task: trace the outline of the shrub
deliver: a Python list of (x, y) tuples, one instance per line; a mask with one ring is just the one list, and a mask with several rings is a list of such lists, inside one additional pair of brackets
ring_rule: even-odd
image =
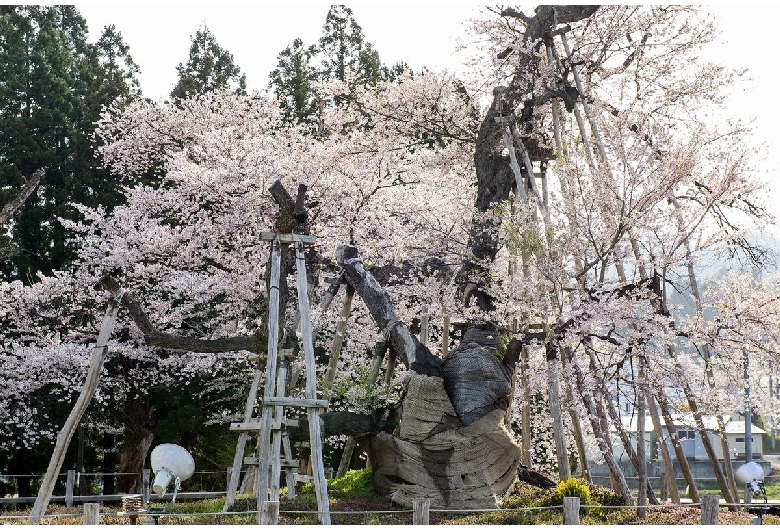
[(375, 494), (372, 482), (372, 471), (369, 467), (364, 469), (354, 470), (347, 471), (342, 477), (334, 479), (328, 481), (328, 490), (334, 494), (339, 494), (345, 497), (368, 499), (374, 498)]
[(591, 505), (591, 494), (589, 485), (584, 480), (573, 477), (559, 483), (556, 489), (556, 493), (554, 497), (555, 504), (562, 504), (564, 497), (579, 497), (581, 505)]
[(625, 506), (625, 499), (620, 495), (616, 493), (611, 489), (593, 484), (592, 484), (590, 488), (591, 497), (593, 504), (603, 506)]

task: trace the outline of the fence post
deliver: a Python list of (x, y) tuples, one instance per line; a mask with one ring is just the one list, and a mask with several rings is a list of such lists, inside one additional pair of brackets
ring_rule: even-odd
[(667, 481), (667, 477), (665, 472), (661, 472), (660, 477), (660, 493), (661, 501), (667, 501), (668, 497), (669, 485)]
[(278, 525), (279, 507), (279, 501), (273, 501), (267, 500), (263, 505), (263, 513), (262, 520), (264, 525)]
[(67, 473), (66, 485), (65, 500), (66, 507), (72, 507), (73, 505), (74, 485), (75, 481), (75, 470), (68, 470)]
[(430, 499), (425, 498), (421, 499), (413, 499), (413, 525), (428, 525), (429, 521)]
[(142, 496), (143, 504), (147, 504), (150, 502), (151, 492), (150, 488), (151, 480), (151, 469), (142, 469)]
[(83, 510), (84, 514), (83, 523), (85, 525), (99, 525), (100, 505), (99, 503), (83, 503)]
[(579, 515), (580, 505), (580, 497), (563, 497), (563, 517), (564, 519), (563, 524), (568, 525), (579, 525), (580, 523)]
[(227, 484), (226, 488), (226, 492), (230, 491), (230, 487), (232, 476), (233, 470), (232, 466), (227, 468), (226, 469), (226, 476), (227, 480), (226, 484)]
[(715, 495), (701, 495), (701, 525), (718, 525), (719, 500), (719, 496)]

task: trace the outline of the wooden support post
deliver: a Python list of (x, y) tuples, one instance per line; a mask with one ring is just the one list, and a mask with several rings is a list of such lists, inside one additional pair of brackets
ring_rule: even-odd
[(325, 376), (326, 382), (333, 382), (335, 376), (341, 349), (342, 349), (344, 337), (345, 337), (347, 321), (350, 314), (352, 302), (354, 297), (355, 290), (352, 286), (348, 285), (346, 291), (344, 302), (339, 318), (331, 350), (331, 354), (328, 367)]
[(413, 525), (428, 525), (429, 521), (430, 499), (426, 498), (420, 499), (413, 499)]
[(384, 382), (385, 386), (389, 386), (393, 380), (393, 376), (397, 360), (395, 352), (391, 348), (389, 351), (389, 355), (387, 355), (387, 365)]
[(279, 508), (279, 500), (275, 501), (267, 501), (264, 503), (263, 514), (263, 518), (266, 522), (265, 524), (274, 526), (278, 524)]
[[(522, 434), (521, 445), (521, 461), (526, 467), (531, 468), (532, 464), (531, 451), (531, 428), (530, 405), (530, 400), (529, 359), (529, 350), (524, 344), (521, 348), (521, 354), (522, 358), (521, 365), (521, 389), (523, 400), (521, 411), (521, 430)], [(526, 327), (523, 331), (527, 331)]]
[[(249, 438), (249, 432), (241, 432), (238, 439), (233, 464), (226, 491), (226, 499), (223, 508), (223, 512), (229, 511), (233, 506), (240, 479), (240, 475), (246, 444)], [(252, 418), (252, 414), (257, 401), (257, 396), (260, 382), (262, 378), (262, 373), (260, 369), (256, 368), (253, 379), (245, 406), (244, 417), (244, 422), (249, 422)]]
[(109, 300), (109, 305), (92, 354), (89, 367), (85, 381), (77, 401), (57, 436), (55, 447), (45, 475), (43, 479), (30, 516), (30, 521), (37, 524), (47, 507), (53, 491), (55, 483), (65, 457), (65, 453), (83, 415), (97, 388), (100, 372), (108, 349), (107, 344), (113, 329), (118, 312), (120, 300)]
[(340, 478), (349, 470), (349, 466), (351, 461), (354, 450), (357, 444), (354, 437), (350, 436), (345, 444), (342, 457), (336, 474), (336, 478)]
[[(295, 243), (296, 255), (298, 302), (301, 319), (301, 336), (305, 355), (306, 375), (306, 384), (305, 397), (310, 400), (316, 400), (317, 396), (316, 389), (317, 376), (315, 354), (313, 345), (312, 328), (308, 295), (305, 261), (303, 242), (299, 241)], [(311, 454), (311, 460), (313, 467), (313, 477), (318, 507), (319, 516), (321, 524), (330, 524), (330, 518), (329, 503), (327, 495), (327, 486), (324, 473), (322, 438), (319, 409), (315, 407), (307, 407), (307, 416), (310, 432)]]
[(148, 504), (150, 502), (151, 494), (151, 469), (142, 469), (142, 499), (144, 504)]
[(65, 501), (66, 507), (72, 507), (73, 505), (74, 488), (75, 478), (75, 470), (68, 470), (67, 475), (66, 484)]
[(665, 472), (661, 472), (660, 479), (660, 497), (662, 502), (668, 501), (668, 489), (669, 491), (667, 480), (667, 475)]
[[(564, 435), (564, 428), (561, 415), (561, 406), (559, 394), (559, 381), (557, 363), (557, 358), (553, 356), (548, 356), (547, 363), (547, 370), (549, 389), (549, 409), (553, 420), (552, 423), (553, 436), (555, 444), (557, 462), (558, 466), (558, 474), (561, 481), (564, 481), (571, 477), (570, 471), (567, 448)], [(545, 321), (544, 326), (545, 335), (549, 334), (549, 325)]]
[(663, 495), (671, 496), (671, 500), (673, 504), (680, 504), (680, 498), (675, 479), (675, 474), (673, 465), (666, 440), (663, 434), (662, 426), (655, 399), (650, 390), (649, 386), (645, 386), (645, 391), (647, 407), (650, 413), (656, 438), (660, 441), (659, 446), (664, 467), (664, 472), (662, 473), (661, 490), (662, 500), (666, 501), (668, 499)]
[(645, 358), (639, 358), (639, 372), (634, 386), (637, 405), (637, 444), (636, 451), (638, 463), (638, 490), (637, 515), (640, 520), (646, 519), (647, 511), (646, 507), (649, 498), (648, 485), (647, 463), (645, 447), (645, 432), (646, 406), (644, 389), (645, 381)]
[(428, 306), (423, 306), (421, 315), (420, 320), (420, 328), (419, 341), (422, 345), (427, 346), (429, 338), (429, 311)]
[[(269, 294), (268, 327), (268, 342), (264, 396), (265, 400), (274, 396), (274, 384), (277, 367), (277, 356), (279, 337), (279, 326), (280, 296), (279, 292), (281, 261), (281, 251), (279, 239), (273, 240), (272, 249)], [(264, 405), (262, 413), (262, 426), (257, 441), (257, 451), (259, 463), (254, 489), (258, 508), (258, 524), (267, 524), (264, 520), (265, 514), (264, 504), (268, 501), (269, 471), (271, 443), (272, 408)]]
[(381, 339), (375, 343), (373, 355), (373, 363), (367, 381), (368, 387), (373, 387), (376, 383), (382, 363), (388, 351), (388, 343), (385, 339)]
[(443, 319), (442, 342), (442, 358), (446, 359), (449, 353), (449, 345), (450, 323), (450, 315), (444, 315)]
[(99, 525), (100, 509), (100, 503), (83, 503), (83, 525)]
[[(296, 497), (294, 470), (290, 468), (285, 468), (285, 478), (287, 486), (287, 498), (291, 500)], [(285, 429), (282, 434), (282, 446), (284, 453), (286, 459), (291, 460), (293, 459), (292, 450), (288, 432)]]
[(719, 496), (715, 495), (701, 495), (701, 525), (718, 525), (719, 500)]
[(563, 525), (579, 525), (580, 523), (579, 513), (580, 509), (580, 497), (563, 497)]
[[(281, 462), (282, 430), (284, 419), (284, 410), (283, 406), (275, 406), (273, 415), (274, 423), (279, 425), (280, 429), (273, 430), (272, 435), (271, 462), (270, 500), (278, 502), (280, 494)], [(279, 397), (284, 397), (286, 392), (287, 372), (287, 359), (282, 359), (279, 364), (276, 382), (276, 395)]]
[[(581, 426), (581, 420), (576, 410), (573, 405), (574, 401), (571, 385), (573, 381), (569, 381), (564, 382), (565, 395), (572, 428), (578, 453), (580, 466), (582, 471), (581, 475), (587, 482), (591, 482), (589, 466), (585, 446), (584, 436)], [(562, 350), (561, 358), (562, 368), (567, 369), (568, 360), (572, 355), (571, 348), (567, 347)]]

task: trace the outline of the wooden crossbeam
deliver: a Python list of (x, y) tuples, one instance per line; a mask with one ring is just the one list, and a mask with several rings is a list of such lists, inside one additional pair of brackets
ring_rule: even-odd
[(317, 241), (315, 236), (299, 234), (280, 234), (273, 232), (261, 232), (260, 239), (264, 241), (273, 241), (277, 239), (282, 243), (294, 243), (299, 241), (304, 244), (313, 244)]
[(329, 406), (329, 401), (324, 399), (312, 399), (288, 397), (265, 397), (263, 400), (264, 404), (268, 406), (287, 406), (311, 408), (323, 408), (327, 409)]
[[(259, 431), (261, 428), (261, 418), (253, 418), (245, 422), (232, 422), (230, 425), (230, 430), (238, 432), (248, 432)], [(299, 425), (299, 420), (295, 419), (283, 418), (279, 423), (279, 429), (282, 426), (297, 428)]]
[[(300, 464), (298, 459), (280, 459), (280, 466), (283, 468), (298, 468)], [(244, 464), (247, 465), (258, 466), (259, 462), (257, 457), (244, 457)]]

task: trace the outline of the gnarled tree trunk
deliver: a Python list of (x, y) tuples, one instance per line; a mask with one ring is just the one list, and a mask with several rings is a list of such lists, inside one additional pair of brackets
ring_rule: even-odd
[(504, 425), (504, 414), (509, 405), (511, 389), (510, 375), (518, 358), (520, 346), (515, 340), (502, 352), (498, 332), (489, 326), (475, 325), (467, 329), (460, 345), (452, 351), (444, 361), (433, 355), (398, 319), (396, 312), (383, 290), (363, 265), (354, 247), (338, 247), (337, 262), (345, 269), (345, 278), (366, 304), (377, 325), (388, 334), (390, 343), (400, 361), (407, 365), (414, 373), (405, 383), (405, 396), (402, 402), (397, 426), (393, 432), (380, 432), (368, 440), (369, 454), (374, 467), (374, 483), (378, 491), (388, 493), (394, 501), (410, 506), (413, 498), (431, 498), (432, 506), (485, 507), (496, 506), (515, 479), (522, 451)]

